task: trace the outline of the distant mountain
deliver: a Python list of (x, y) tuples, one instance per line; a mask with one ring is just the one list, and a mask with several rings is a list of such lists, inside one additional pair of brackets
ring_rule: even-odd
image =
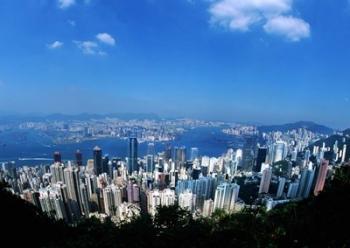
[(120, 113), (100, 114), (96, 114), (84, 113), (73, 115), (62, 114), (56, 113), (58, 114), (52, 114), (44, 117), (45, 119), (52, 120), (86, 120), (95, 119), (112, 118), (116, 118), (124, 120), (129, 120), (136, 119), (140, 120), (147, 119), (152, 119), (156, 120), (161, 118), (157, 115), (152, 113)]
[(265, 132), (280, 131), (284, 132), (301, 128), (304, 128), (308, 130), (316, 133), (325, 134), (329, 135), (334, 133), (333, 129), (323, 125), (308, 121), (299, 121), (299, 122), (283, 124), (279, 125), (269, 125), (259, 126), (258, 129), (261, 132)]
[(136, 119), (140, 120), (147, 119), (158, 120), (161, 118), (157, 115), (152, 113), (122, 113), (100, 114), (96, 114), (84, 113), (73, 115), (56, 113), (54, 114), (45, 115), (41, 114), (28, 114), (22, 115), (18, 114), (14, 115), (0, 115), (0, 124), (7, 123), (14, 123), (28, 121), (60, 121), (79, 120), (83, 121), (86, 120), (97, 119), (112, 118), (116, 118), (124, 120), (129, 120)]

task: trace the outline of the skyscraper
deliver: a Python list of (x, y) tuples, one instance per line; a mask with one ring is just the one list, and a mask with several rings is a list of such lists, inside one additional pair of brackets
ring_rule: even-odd
[(153, 155), (154, 157), (155, 153), (155, 147), (154, 143), (148, 143), (147, 148), (147, 155)]
[(251, 171), (253, 166), (254, 158), (255, 155), (254, 155), (256, 144), (256, 137), (254, 136), (245, 136), (245, 142), (243, 147), (242, 162), (242, 166), (244, 170)]
[(76, 162), (76, 163), (78, 166), (82, 166), (83, 164), (82, 154), (80, 150), (77, 150), (75, 154)]
[(155, 168), (154, 164), (155, 148), (154, 143), (149, 143), (147, 146), (146, 164), (146, 166), (145, 170), (150, 173), (152, 173), (153, 172)]
[(63, 164), (56, 162), (50, 166), (50, 170), (52, 177), (52, 182), (55, 183), (60, 182), (64, 182), (64, 174), (63, 172), (64, 168)]
[(174, 204), (175, 202), (175, 191), (174, 191), (170, 189), (165, 189), (161, 191), (158, 189), (154, 189), (156, 190), (148, 191), (147, 196), (147, 208), (149, 213), (153, 216), (157, 213), (156, 212), (157, 207), (162, 206), (169, 206)]
[(327, 175), (329, 161), (327, 160), (322, 160), (320, 165), (318, 169), (318, 173), (314, 190), (314, 195), (318, 195), (323, 189), (325, 184), (325, 182)]
[(79, 195), (80, 186), (80, 182), (78, 169), (71, 167), (69, 167), (64, 169), (64, 180), (67, 186), (68, 198), (68, 203), (70, 206), (71, 211), (72, 209), (72, 219), (76, 219), (80, 217), (81, 213), (80, 200), (79, 201), (80, 193)]
[(169, 161), (172, 157), (172, 148), (170, 144), (167, 144), (165, 148), (164, 157), (166, 161)]
[(272, 175), (272, 169), (271, 167), (266, 167), (262, 173), (262, 177), (260, 182), (259, 193), (268, 193)]
[(80, 197), (79, 197), (81, 209), (82, 214), (86, 217), (89, 217), (90, 210), (90, 206), (89, 201), (87, 189), (86, 185), (83, 183), (81, 183), (80, 186), (80, 191), (79, 189)]
[(347, 150), (347, 146), (345, 143), (343, 146), (343, 150), (342, 155), (341, 162), (344, 163), (346, 159), (347, 153), (346, 155)]
[(283, 195), (281, 194), (283, 194), (286, 181), (287, 180), (283, 177), (281, 177), (280, 176), (279, 181), (276, 197), (279, 198)]
[(62, 162), (61, 157), (61, 156), (60, 152), (56, 151), (55, 153), (54, 151), (53, 157), (54, 163), (61, 163)]
[(186, 147), (184, 146), (180, 147), (176, 147), (174, 148), (175, 152), (174, 151), (175, 161), (175, 169), (179, 170), (179, 169), (185, 165), (186, 159)]
[(110, 162), (108, 154), (104, 156), (103, 155), (102, 162), (102, 173), (108, 173), (106, 174), (110, 175), (109, 172), (109, 160)]
[(213, 212), (214, 208), (214, 203), (212, 199), (207, 199), (209, 200), (205, 200), (203, 206), (204, 204), (202, 214), (204, 217), (210, 217)]
[(273, 143), (272, 156), (272, 163), (277, 162), (279, 161), (284, 160), (287, 155), (287, 144), (285, 142), (281, 141), (277, 141), (274, 145)]
[(150, 173), (152, 173), (154, 170), (154, 159), (153, 155), (147, 155), (146, 158), (146, 171)]
[(292, 198), (292, 199), (297, 197), (298, 190), (299, 186), (299, 181), (295, 181), (295, 182), (289, 184), (287, 195), (288, 198)]
[(313, 184), (315, 172), (315, 170), (311, 168), (306, 168), (302, 170), (301, 175), (298, 192), (297, 197), (304, 198), (308, 198), (310, 194), (311, 189)]
[(129, 138), (128, 155), (128, 171), (130, 176), (134, 171), (138, 171), (139, 170), (138, 161), (137, 162), (138, 156), (138, 143), (137, 138), (133, 137), (131, 137)]
[(239, 190), (240, 186), (238, 184), (232, 183), (221, 183), (217, 188), (215, 192), (214, 203), (214, 209), (222, 209), (228, 212), (230, 212), (234, 210), (235, 204), (238, 198)]
[(101, 148), (100, 148), (97, 146), (95, 146), (93, 150), (94, 169), (94, 173), (95, 171), (96, 175), (101, 175), (99, 174), (103, 173), (102, 166), (103, 168), (102, 152)]
[(138, 185), (129, 181), (127, 185), (127, 198), (129, 203), (136, 203), (140, 201), (140, 189)]
[(258, 149), (257, 155), (256, 162), (254, 169), (254, 172), (260, 172), (261, 170), (262, 163), (265, 163), (266, 161), (267, 152), (267, 148), (261, 147), (259, 148)]
[(187, 210), (191, 212), (195, 209), (196, 195), (191, 192), (191, 191), (188, 190), (184, 192), (179, 194), (179, 198), (178, 203), (180, 207)]
[(190, 160), (193, 161), (198, 158), (199, 154), (199, 149), (196, 147), (192, 147), (191, 149), (191, 153)]

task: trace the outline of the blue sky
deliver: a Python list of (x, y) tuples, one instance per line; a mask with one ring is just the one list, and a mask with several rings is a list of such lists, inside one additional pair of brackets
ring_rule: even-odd
[(165, 117), (181, 116), (220, 120), (267, 123), (279, 123), (301, 120), (310, 120), (341, 128), (350, 127), (350, 1), (345, 0), (165, 0), (1, 0), (0, 8), (0, 113), (14, 112), (21, 113), (35, 112), (50, 113), (54, 112), (69, 113), (92, 112), (98, 113), (119, 112), (153, 112)]

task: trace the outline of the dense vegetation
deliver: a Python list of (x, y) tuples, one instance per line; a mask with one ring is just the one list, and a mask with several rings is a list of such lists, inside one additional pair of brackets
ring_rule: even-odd
[(9, 193), (2, 186), (0, 191), (1, 209), (0, 214), (2, 226), (1, 242), (10, 241), (14, 247), (25, 244), (35, 247), (126, 247), (246, 247), (350, 247), (350, 238), (348, 226), (350, 222), (350, 167), (343, 167), (336, 172), (334, 178), (325, 191), (318, 196), (302, 202), (292, 203), (278, 207), (267, 213), (262, 209), (245, 209), (240, 213), (232, 215), (227, 215), (221, 212), (216, 212), (211, 219), (193, 219), (189, 213), (175, 206), (160, 209), (154, 220), (146, 215), (117, 227), (110, 221), (102, 223), (95, 219), (84, 220), (75, 227), (69, 227), (62, 223), (51, 220), (41, 213), (34, 207)]

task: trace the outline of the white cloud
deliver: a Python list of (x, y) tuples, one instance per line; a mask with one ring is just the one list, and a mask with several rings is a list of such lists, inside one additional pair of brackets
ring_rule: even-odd
[(73, 20), (69, 20), (66, 22), (69, 22), (67, 23), (73, 27), (77, 26), (76, 25), (76, 22)]
[(53, 43), (46, 45), (49, 47), (47, 48), (53, 49), (57, 49), (62, 47), (64, 43), (59, 41), (54, 41)]
[(264, 29), (266, 32), (270, 34), (274, 34), (284, 36), (289, 40), (295, 42), (299, 41), (304, 38), (306, 38), (310, 36), (310, 26), (308, 23), (301, 19), (290, 16), (278, 16), (268, 20), (266, 24), (264, 25)]
[[(272, 33), (267, 31), (268, 30), (265, 26), (270, 26), (271, 22), (276, 22), (276, 20), (288, 20), (294, 24), (285, 25), (285, 29), (282, 34), (290, 35), (291, 33), (295, 32), (298, 24), (302, 25), (301, 29), (304, 30), (306, 26), (310, 29), (308, 24), (301, 19), (288, 16), (289, 17), (284, 16), (293, 12), (293, 0), (214, 0), (209, 9), (209, 13), (211, 14), (211, 23), (219, 25), (234, 31), (240, 31), (245, 32), (250, 30), (252, 26), (264, 26), (265, 32)], [(287, 38), (301, 40), (299, 39), (307, 37), (304, 32), (298, 36), (290, 38), (288, 35)], [(292, 30), (285, 30), (289, 28)]]
[(58, 4), (61, 9), (64, 9), (69, 7), (75, 4), (75, 0), (58, 0)]
[(97, 43), (93, 41), (73, 41), (77, 46), (84, 54), (91, 55), (106, 55), (106, 53), (100, 50), (100, 49)]
[(96, 37), (100, 42), (113, 46), (115, 45), (115, 40), (110, 34), (106, 33), (100, 33), (96, 35)]

